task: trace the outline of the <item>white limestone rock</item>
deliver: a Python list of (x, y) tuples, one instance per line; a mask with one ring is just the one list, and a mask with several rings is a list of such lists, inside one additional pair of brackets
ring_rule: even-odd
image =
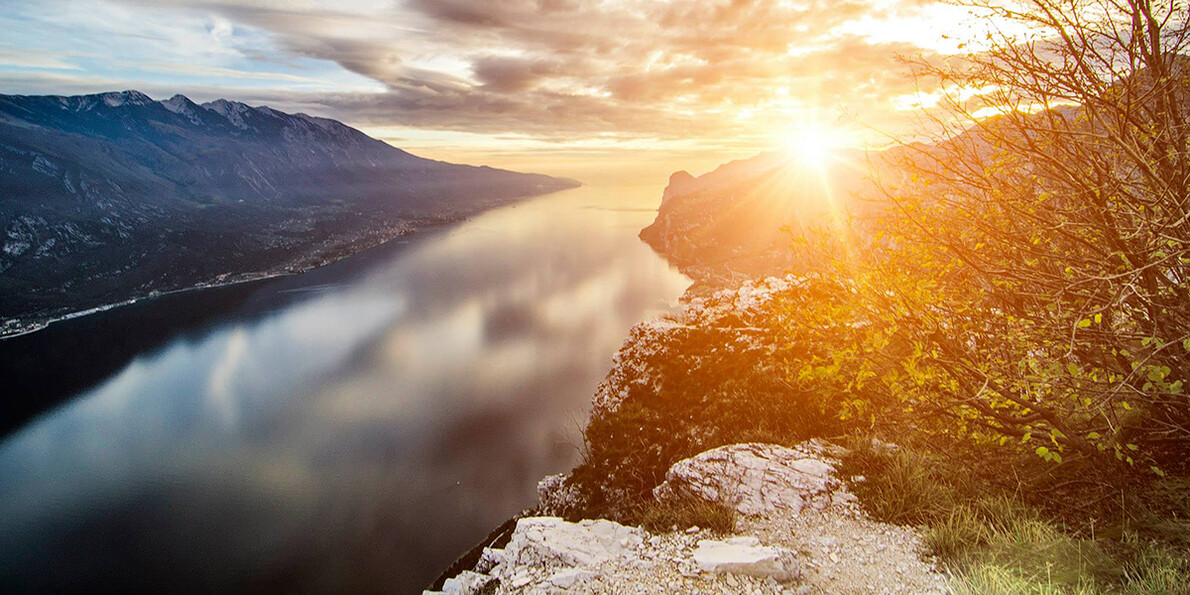
[(444, 595), (477, 595), (482, 592), (488, 585), (496, 579), (491, 576), (471, 571), (464, 571), (457, 576), (445, 581), (441, 593)]
[(558, 474), (546, 476), (537, 483), (538, 503), (539, 514), (551, 516), (563, 515), (578, 505), (580, 498), (577, 489), (568, 482), (569, 474)]
[(490, 573), (497, 566), (503, 562), (504, 556), (504, 550), (492, 548), (484, 547), (478, 560), (475, 565), (474, 570), (481, 573)]
[(577, 523), (567, 522), (557, 517), (531, 517), (520, 519), (504, 551), (503, 562), (496, 570), (498, 575), (504, 570), (535, 566), (592, 568), (613, 560), (634, 558), (646, 537), (643, 530), (624, 526), (608, 520), (584, 520)]
[(676, 463), (667, 471), (665, 482), (653, 490), (658, 501), (697, 499), (724, 504), (743, 514), (763, 516), (778, 510), (798, 514), (806, 506), (819, 510), (853, 501), (854, 497), (847, 493), (844, 485), (834, 474), (838, 461), (827, 456), (828, 448), (820, 443), (809, 442), (794, 449), (770, 444), (749, 443), (725, 446), (710, 450)]
[(584, 569), (572, 568), (568, 568), (557, 572), (551, 575), (547, 580), (550, 585), (558, 588), (570, 590), (577, 584), (585, 583), (598, 578), (600, 574), (594, 571)]
[(700, 570), (716, 574), (724, 573), (745, 575), (763, 579), (770, 578), (783, 582), (796, 579), (800, 573), (796, 554), (789, 549), (776, 547), (762, 546), (755, 536), (729, 538), (725, 541), (713, 540), (700, 540), (692, 557)]

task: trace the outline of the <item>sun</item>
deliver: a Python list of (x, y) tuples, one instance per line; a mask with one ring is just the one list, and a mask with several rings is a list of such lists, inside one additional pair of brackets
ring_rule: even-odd
[(831, 158), (833, 149), (838, 143), (837, 135), (828, 129), (812, 124), (808, 124), (791, 129), (784, 135), (783, 142), (784, 148), (803, 165), (820, 168), (826, 165)]

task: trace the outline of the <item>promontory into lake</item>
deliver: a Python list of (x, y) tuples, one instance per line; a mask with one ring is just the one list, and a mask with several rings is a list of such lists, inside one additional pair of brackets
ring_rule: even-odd
[(1185, 4), (1124, 0), (883, 1), (639, 0), (437, 0), (255, 1), (16, 0), (0, 5), (0, 382), (0, 593), (391, 593), (421, 595), (681, 594), (1190, 595), (1190, 16)]

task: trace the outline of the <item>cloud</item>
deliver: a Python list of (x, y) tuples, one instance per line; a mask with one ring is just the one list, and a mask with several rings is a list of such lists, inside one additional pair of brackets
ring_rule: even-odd
[[(262, 3), (245, 0), (153, 1), (115, 0), (150, 24), (147, 29), (164, 36), (172, 15), (183, 15), (176, 23), (202, 24), (201, 34), (174, 34), (191, 48), (203, 36), (217, 49), (187, 71), (215, 75), (242, 70), (265, 73), (254, 96), (274, 94), (287, 102), (326, 107), (324, 113), (364, 126), (404, 126), (486, 133), (522, 132), (542, 138), (605, 135), (707, 138), (724, 135), (765, 135), (812, 112), (848, 112), (878, 119), (892, 110), (892, 98), (913, 90), (896, 55), (931, 55), (931, 51), (903, 39), (881, 41), (847, 31), (857, 22), (912, 19), (931, 5), (920, 0), (796, 0), (487, 0), (424, 0)], [(325, 72), (302, 71), (326, 62), (373, 84), (380, 92), (335, 91), (333, 83), (310, 89)], [(159, 69), (163, 59), (145, 57), (143, 70)]]

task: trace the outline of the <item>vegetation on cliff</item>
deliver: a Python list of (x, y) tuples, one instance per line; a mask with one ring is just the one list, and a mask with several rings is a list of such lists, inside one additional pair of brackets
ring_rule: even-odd
[[(920, 75), (942, 82), (937, 100), (951, 108), (933, 122), (939, 135), (928, 143), (905, 143), (894, 152), (896, 167), (881, 167), (872, 200), (881, 205), (842, 234), (832, 225), (795, 239), (799, 274), (697, 300), (678, 318), (643, 328), (629, 341), (601, 392), (587, 430), (587, 460), (570, 476), (574, 516), (601, 515), (635, 522), (649, 509), (652, 489), (673, 461), (719, 445), (752, 440), (789, 444), (815, 436), (851, 441), (860, 497), (880, 518), (928, 526), (934, 551), (962, 572), (961, 588), (973, 592), (1177, 592), (1188, 583), (1190, 540), (1190, 405), (1185, 386), (1190, 378), (1190, 130), (1187, 8), (1177, 3), (1035, 0), (1011, 9), (999, 3), (980, 8), (1019, 25), (1024, 34), (989, 38), (988, 47), (945, 65), (920, 64)], [(896, 452), (867, 448), (873, 437), (902, 445)]]

